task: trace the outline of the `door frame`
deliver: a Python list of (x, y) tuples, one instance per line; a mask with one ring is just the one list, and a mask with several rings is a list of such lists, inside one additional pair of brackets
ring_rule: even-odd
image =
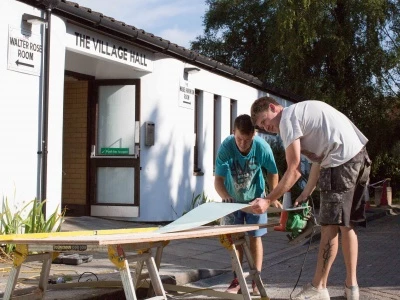
[[(114, 208), (118, 211), (128, 210), (133, 218), (134, 217), (139, 216), (140, 196), (140, 111), (141, 107), (140, 90), (140, 79), (102, 79), (100, 80), (93, 80), (91, 87), (91, 97), (89, 97), (89, 123), (88, 127), (89, 133), (88, 135), (89, 139), (89, 154), (88, 167), (89, 175), (88, 179), (89, 191), (89, 200), (90, 216), (93, 212), (92, 210), (99, 206), (99, 208), (103, 206), (110, 209)], [(106, 85), (131, 85), (135, 84), (135, 120), (139, 125), (139, 135), (137, 155), (123, 156), (99, 156), (93, 155), (94, 151), (92, 145), (97, 145), (98, 115), (98, 87)], [(100, 204), (96, 203), (96, 196), (97, 168), (99, 167), (134, 167), (134, 195), (133, 204), (120, 204), (108, 203)], [(95, 212), (96, 216), (101, 216), (99, 215)]]
[[(85, 204), (73, 204), (69, 203), (63, 203), (64, 199), (61, 199), (61, 204), (64, 208), (65, 204), (66, 204), (67, 208), (67, 215), (76, 216), (90, 216), (90, 194), (89, 167), (90, 163), (89, 159), (90, 153), (90, 135), (89, 131), (90, 119), (90, 99), (92, 94), (91, 92), (93, 89), (93, 83), (96, 77), (89, 75), (68, 70), (64, 70), (64, 77), (71, 77), (79, 81), (86, 81), (88, 85), (87, 90), (86, 102), (87, 108), (87, 117), (86, 115), (87, 123), (86, 148), (85, 152), (87, 156), (86, 165), (86, 182), (85, 186), (86, 190), (86, 197)], [(64, 144), (62, 148), (66, 147)], [(65, 125), (63, 123), (63, 128)]]

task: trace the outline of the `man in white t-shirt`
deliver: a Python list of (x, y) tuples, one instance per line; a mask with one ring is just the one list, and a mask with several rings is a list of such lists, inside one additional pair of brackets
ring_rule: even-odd
[(366, 151), (365, 146), (368, 140), (348, 118), (343, 114), (324, 102), (311, 100), (298, 103), (285, 108), (271, 97), (263, 97), (258, 99), (252, 104), (251, 113), (253, 124), (269, 132), (279, 134), (282, 139), (285, 150), (287, 165), (287, 170), (278, 184), (265, 198), (257, 198), (252, 203), (253, 213), (261, 213), (266, 211), (269, 206), (291, 188), (301, 176), (300, 163), (301, 154), (305, 156), (312, 164), (307, 184), (301, 194), (295, 201), (294, 206), (304, 203), (314, 190), (318, 181), (320, 192), (320, 210), (319, 221), (321, 225), (321, 238), (315, 273), (312, 282), (304, 286), (302, 290), (293, 300), (310, 299), (329, 300), (330, 296), (326, 286), (330, 269), (337, 255), (339, 240), (338, 235), (340, 230), (342, 237), (342, 250), (346, 267), (345, 294), (348, 300), (359, 300), (359, 290), (357, 281), (356, 270), (358, 255), (358, 242), (356, 233), (353, 229), (355, 225), (365, 225), (365, 201), (364, 197), (368, 182), (371, 162)]

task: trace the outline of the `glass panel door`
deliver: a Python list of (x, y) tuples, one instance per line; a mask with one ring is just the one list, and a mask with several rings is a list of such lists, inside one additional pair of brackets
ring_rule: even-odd
[(95, 82), (94, 89), (94, 96), (91, 115), (93, 132), (92, 137), (92, 148), (90, 169), (91, 215), (96, 216), (137, 217), (139, 210), (139, 175), (140, 169), (139, 144), (140, 140), (139, 133), (139, 109), (140, 105), (139, 80), (105, 80)]
[(101, 204), (132, 204), (134, 197), (134, 184), (130, 184), (132, 178), (134, 179), (134, 168), (112, 167), (99, 167), (97, 170), (97, 194), (96, 203)]
[(135, 150), (135, 87), (134, 85), (118, 85), (114, 86), (99, 86), (98, 101), (99, 106), (98, 123), (98, 138), (97, 145), (98, 147), (96, 155), (108, 155), (112, 156), (117, 155), (136, 155)]

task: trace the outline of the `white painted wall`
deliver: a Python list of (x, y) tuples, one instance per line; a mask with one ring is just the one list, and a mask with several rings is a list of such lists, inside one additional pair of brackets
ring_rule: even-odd
[[(8, 199), (10, 206), (18, 210), (22, 208), (23, 204), (35, 199), (37, 194), (38, 136), (39, 117), (40, 81), (38, 76), (8, 70), (8, 51), (9, 27), (21, 28), (22, 18), (23, 13), (41, 16), (41, 12), (31, 7), (12, 0), (1, 0), (0, 5), (0, 73), (2, 92), (0, 104), (0, 199)], [(41, 34), (40, 26), (32, 26), (32, 33)]]
[[(7, 198), (14, 203), (16, 210), (22, 209), (22, 204), (39, 197), (39, 187), (40, 183), (38, 169), (40, 159), (37, 153), (40, 148), (41, 140), (40, 134), (41, 112), (42, 108), (40, 102), (42, 95), (41, 76), (32, 75), (7, 69), (7, 64), (9, 63), (7, 54), (8, 48), (8, 27), (28, 29), (34, 34), (43, 36), (43, 25), (32, 25), (28, 28), (22, 20), (22, 15), (26, 13), (38, 16), (44, 17), (41, 11), (16, 1), (5, 0), (0, 2), (0, 22), (2, 30), (0, 30), (0, 41), (2, 45), (0, 52), (1, 61), (0, 70), (0, 76), (2, 83), (2, 92), (4, 101), (0, 105), (0, 140), (2, 144), (0, 148), (0, 192), (2, 198)], [(50, 76), (48, 148), (47, 193), (46, 213), (47, 217), (55, 211), (61, 200), (62, 148), (63, 102), (64, 64), (65, 53), (63, 43), (64, 39), (65, 25), (59, 18), (53, 17), (52, 22)]]
[(52, 15), (51, 24), (50, 56), (49, 97), (48, 120), (48, 139), (47, 184), (47, 192), (46, 215), (50, 216), (56, 209), (61, 210), (62, 167), (63, 131), (63, 108), (65, 57), (65, 23), (58, 17)]
[(142, 130), (141, 159), (141, 184), (140, 215), (139, 220), (147, 220), (162, 221), (175, 219), (181, 215), (184, 208), (184, 202), (191, 199), (194, 184), (193, 171), (193, 135), (194, 129), (193, 110), (178, 106), (179, 94), (179, 84), (183, 77), (182, 63), (174, 59), (166, 58), (161, 55), (156, 55), (153, 72), (141, 78), (141, 118), (142, 124), (147, 121), (155, 122), (155, 145), (149, 147), (144, 145), (144, 130)]

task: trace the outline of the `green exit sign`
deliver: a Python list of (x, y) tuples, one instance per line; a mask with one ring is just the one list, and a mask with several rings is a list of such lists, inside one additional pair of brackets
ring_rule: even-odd
[(129, 155), (129, 148), (101, 148), (101, 155)]

